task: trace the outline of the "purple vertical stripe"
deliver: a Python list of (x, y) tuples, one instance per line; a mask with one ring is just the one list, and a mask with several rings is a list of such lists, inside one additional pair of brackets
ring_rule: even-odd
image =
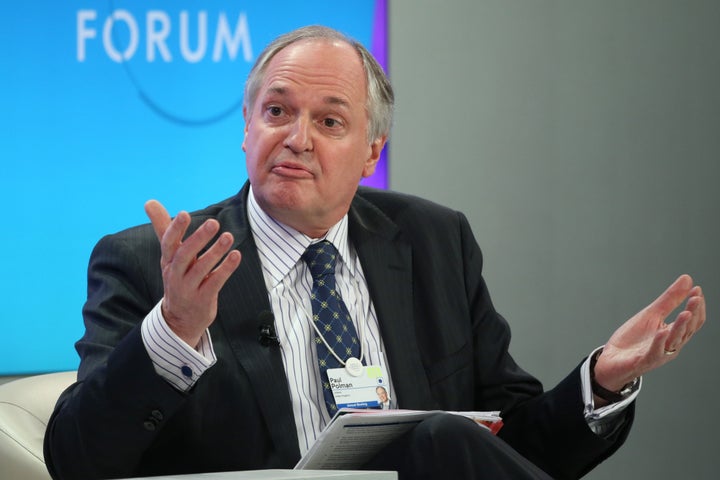
[[(384, 69), (386, 73), (388, 72), (387, 51), (387, 0), (376, 0), (375, 5), (373, 26), (372, 29), (371, 52)], [(379, 161), (374, 174), (368, 178), (364, 179), (360, 184), (380, 188), (388, 188), (388, 153), (389, 145), (386, 144)]]
[(376, 0), (371, 44), (371, 52), (375, 57), (383, 68), (388, 72), (387, 55), (387, 0)]

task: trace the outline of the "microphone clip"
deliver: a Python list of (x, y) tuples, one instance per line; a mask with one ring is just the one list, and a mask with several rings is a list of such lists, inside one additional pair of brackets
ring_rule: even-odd
[(259, 326), (259, 333), (258, 340), (260, 344), (264, 347), (275, 346), (279, 346), (280, 344), (279, 338), (277, 336), (273, 325), (264, 324)]

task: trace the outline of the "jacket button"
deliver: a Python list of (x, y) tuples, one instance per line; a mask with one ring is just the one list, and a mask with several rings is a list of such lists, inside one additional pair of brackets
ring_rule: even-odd
[(156, 423), (152, 421), (148, 420), (146, 420), (143, 424), (144, 428), (149, 431), (153, 431), (156, 430)]
[(153, 410), (151, 413), (152, 418), (158, 421), (162, 421), (164, 418), (164, 416), (161, 411), (156, 409), (157, 410)]

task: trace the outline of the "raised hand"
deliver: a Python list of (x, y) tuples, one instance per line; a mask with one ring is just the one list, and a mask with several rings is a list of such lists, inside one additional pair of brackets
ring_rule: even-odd
[[(693, 285), (691, 277), (683, 274), (663, 293), (653, 302), (630, 319), (615, 331), (605, 346), (595, 366), (595, 378), (598, 384), (612, 391), (617, 391), (635, 378), (648, 372), (674, 359), (693, 335), (703, 324), (706, 318), (705, 301), (701, 288)], [(685, 306), (671, 323), (666, 322), (669, 315), (685, 302)]]
[(196, 347), (205, 330), (215, 319), (217, 312), (217, 304), (219, 291), (241, 262), (241, 255), (239, 251), (230, 249), (233, 243), (233, 236), (228, 232), (223, 232), (200, 256), (200, 253), (217, 234), (220, 227), (215, 219), (206, 220), (194, 233), (182, 240), (190, 224), (190, 215), (186, 212), (180, 212), (173, 220), (159, 202), (150, 199), (145, 205), (145, 210), (151, 221), (161, 246), (161, 263), (164, 291), (162, 303), (162, 314), (169, 327), (190, 346)]

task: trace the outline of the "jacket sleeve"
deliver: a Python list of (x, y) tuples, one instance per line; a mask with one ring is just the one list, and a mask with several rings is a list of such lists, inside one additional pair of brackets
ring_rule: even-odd
[(129, 236), (136, 241), (152, 233), (141, 227), (123, 235), (106, 237), (98, 243), (91, 256), (88, 272), (88, 296), (83, 311), (86, 333), (75, 345), (81, 357), (77, 381), (60, 396), (47, 428), (44, 447), (46, 463), (52, 476), (57, 479), (132, 477), (143, 455), (153, 442), (162, 424), (184, 403), (184, 395), (174, 389), (156, 374), (141, 339), (140, 324), (162, 294), (162, 284), (157, 282), (157, 274), (146, 271), (146, 265), (160, 265), (156, 242), (141, 242), (142, 249), (129, 249), (126, 245)]
[(459, 213), (463, 255), (464, 256), (466, 291), (472, 314), (476, 380), (475, 398), (478, 404), (486, 408), (501, 410), (505, 425), (498, 434), (517, 451), (555, 478), (562, 479), (579, 478), (608, 457), (620, 447), (628, 435), (634, 414), (634, 403), (628, 409), (623, 424), (611, 438), (604, 438), (592, 432), (584, 416), (579, 365), (553, 389), (544, 392), (540, 383), (521, 369), (509, 355), (510, 331), (508, 323), (495, 310), (490, 300), (488, 291), (481, 274), (482, 266), (481, 252), (465, 217)]

